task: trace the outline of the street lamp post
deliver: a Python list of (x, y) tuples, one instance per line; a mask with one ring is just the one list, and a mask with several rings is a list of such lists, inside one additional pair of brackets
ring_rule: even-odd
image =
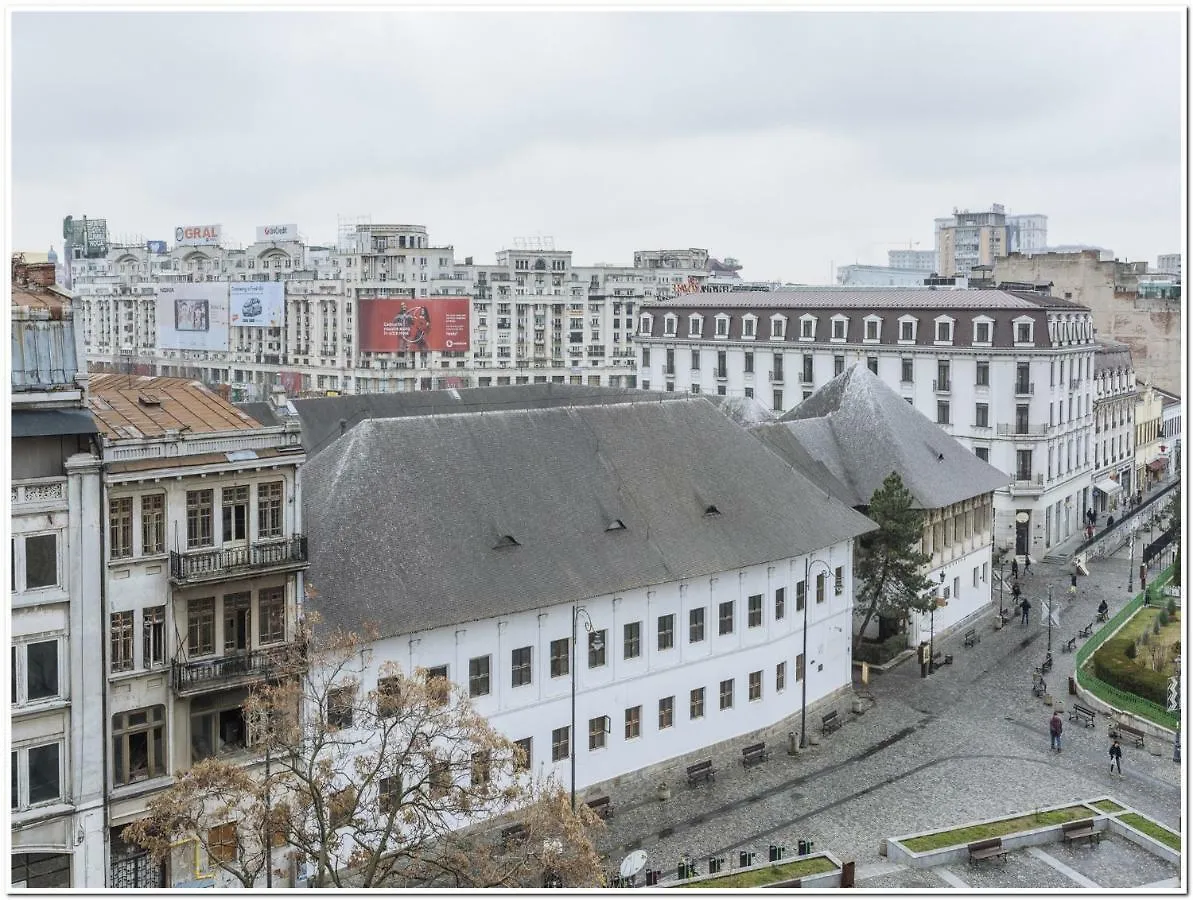
[[(930, 610), (930, 631), (929, 654), (928, 670), (930, 674), (934, 673), (935, 668), (934, 653), (934, 615), (937, 604), (937, 598), (934, 590), (934, 595), (932, 599), (932, 604)], [(939, 576), (940, 584), (943, 586), (945, 579), (945, 574), (943, 568)]]
[(1005, 616), (1004, 599), (1004, 581), (1005, 553), (999, 558), (1000, 580), (999, 584), (1000, 612), (1000, 617)]
[[(573, 606), (572, 625), (572, 633), (570, 653), (571, 687), (571, 719), (569, 735), (570, 779), (570, 793), (571, 807), (574, 813), (576, 806), (576, 697), (577, 689), (576, 672), (577, 668), (576, 659), (576, 647), (579, 616), (584, 615), (586, 633), (590, 634), (594, 631), (589, 612), (583, 606)], [(594, 649), (601, 649), (597, 645)]]
[(807, 745), (806, 719), (808, 668), (807, 648), (808, 630), (808, 610), (811, 600), (811, 593), (810, 574), (813, 563), (824, 566), (826, 575), (831, 574), (831, 568), (827, 562), (820, 560), (811, 561), (810, 554), (805, 560), (804, 599), (803, 610), (803, 651), (802, 656), (804, 669), (801, 681), (802, 690), (801, 695), (801, 710), (800, 749), (806, 749)]
[(1133, 589), (1134, 579), (1134, 570), (1133, 555), (1135, 539), (1135, 533), (1132, 529), (1128, 542), (1129, 554), (1128, 577), (1128, 593)]

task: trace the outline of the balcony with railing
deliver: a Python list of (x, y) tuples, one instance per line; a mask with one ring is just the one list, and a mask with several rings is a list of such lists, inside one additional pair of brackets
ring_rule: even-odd
[(1015, 422), (1011, 423), (998, 423), (996, 433), (1000, 436), (1010, 436), (1038, 438), (1046, 436), (1049, 428), (1048, 424), (1037, 422)]
[(265, 572), (298, 571), (308, 566), (307, 540), (305, 535), (295, 535), (280, 541), (260, 542), (244, 546), (170, 553), (170, 580), (177, 584), (200, 583)]
[(1023, 381), (1017, 381), (1015, 385), (1015, 392), (1016, 396), (1030, 396), (1034, 395), (1034, 383), (1031, 383)]
[(291, 648), (285, 644), (274, 647), (197, 660), (175, 659), (172, 664), (172, 687), (178, 696), (187, 696), (213, 690), (222, 690), (278, 677), (282, 670), (293, 663), (293, 655), (288, 653)]

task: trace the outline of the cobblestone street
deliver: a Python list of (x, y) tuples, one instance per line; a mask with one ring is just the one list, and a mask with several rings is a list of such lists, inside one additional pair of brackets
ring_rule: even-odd
[[(914, 659), (871, 679), (864, 714), (852, 714), (842, 702), (843, 728), (794, 758), (787, 754), (785, 735), (799, 723), (786, 723), (767, 738), (772, 759), (747, 771), (729, 750), (714, 758), (718, 776), (712, 785), (690, 788), (683, 784), (683, 768), (697, 756), (677, 761), (668, 774), (674, 796), (661, 803), (646, 780), (625, 779), (610, 792), (615, 809), (602, 847), (613, 865), (632, 849), (643, 848), (667, 881), (682, 853), (690, 854), (704, 872), (708, 856), (754, 850), (763, 862), (770, 844), (784, 845), (792, 856), (800, 839), (858, 864), (858, 887), (957, 887), (945, 872), (899, 869), (879, 855), (880, 839), (1109, 794), (1175, 829), (1180, 829), (1181, 767), (1173, 762), (1171, 746), (1148, 739), (1146, 749), (1124, 747), (1122, 777), (1108, 772), (1106, 718), (1100, 717), (1092, 730), (1066, 718), (1062, 753), (1049, 751), (1049, 707), (1031, 693), (1033, 667), (1043, 660), (1048, 640), (1043, 614), (1048, 586), (1060, 607), (1060, 625), (1052, 628), (1054, 667), (1047, 680), (1054, 697), (1068, 706), (1067, 683), (1076, 655), (1060, 651), (1060, 644), (1094, 619), (1098, 603), (1105, 597), (1113, 614), (1129, 599), (1127, 550), (1091, 564), (1075, 599), (1069, 600), (1069, 567), (1038, 562), (1020, 582), (1033, 604), (1031, 624), (1021, 626), (1017, 615), (1002, 631), (994, 631), (992, 612), (975, 622), (981, 641), (973, 648), (962, 647), (963, 626), (936, 644), (956, 660), (924, 680)], [(1016, 852), (1003, 887), (1151, 886), (1177, 875), (1176, 869), (1119, 840), (1105, 842), (1121, 864), (1113, 876), (1067, 875), (1053, 864), (1069, 852), (1047, 846), (1045, 854)], [(961, 885), (996, 886), (971, 882), (966, 867), (956, 867)]]

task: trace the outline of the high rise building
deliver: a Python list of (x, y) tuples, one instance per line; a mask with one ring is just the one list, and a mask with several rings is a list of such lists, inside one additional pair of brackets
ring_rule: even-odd
[(1005, 257), (1008, 253), (1037, 251), (1047, 245), (1047, 216), (1038, 214), (1008, 215), (1001, 204), (993, 204), (990, 210), (978, 212), (954, 209), (953, 216), (935, 219), (936, 247), (938, 274), (943, 276), (967, 274), (976, 266), (989, 266), (997, 258)]

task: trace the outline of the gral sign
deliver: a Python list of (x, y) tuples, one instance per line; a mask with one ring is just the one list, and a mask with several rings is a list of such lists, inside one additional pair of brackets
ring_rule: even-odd
[(298, 228), (296, 224), (274, 224), (276, 225), (257, 226), (256, 231), (256, 242), (267, 242), (298, 241)]
[(175, 227), (175, 244), (180, 245), (218, 245), (220, 241), (220, 224), (213, 225), (188, 225)]
[(228, 283), (204, 283), (158, 284), (155, 310), (158, 348), (189, 350), (228, 350)]
[(468, 297), (444, 298), (401, 298), (363, 299), (359, 301), (359, 350), (373, 352), (404, 351), (465, 351), (469, 349), (470, 327), (470, 302)]
[(284, 285), (279, 282), (245, 282), (230, 284), (229, 311), (229, 325), (235, 327), (279, 328), (283, 326), (284, 314)]

